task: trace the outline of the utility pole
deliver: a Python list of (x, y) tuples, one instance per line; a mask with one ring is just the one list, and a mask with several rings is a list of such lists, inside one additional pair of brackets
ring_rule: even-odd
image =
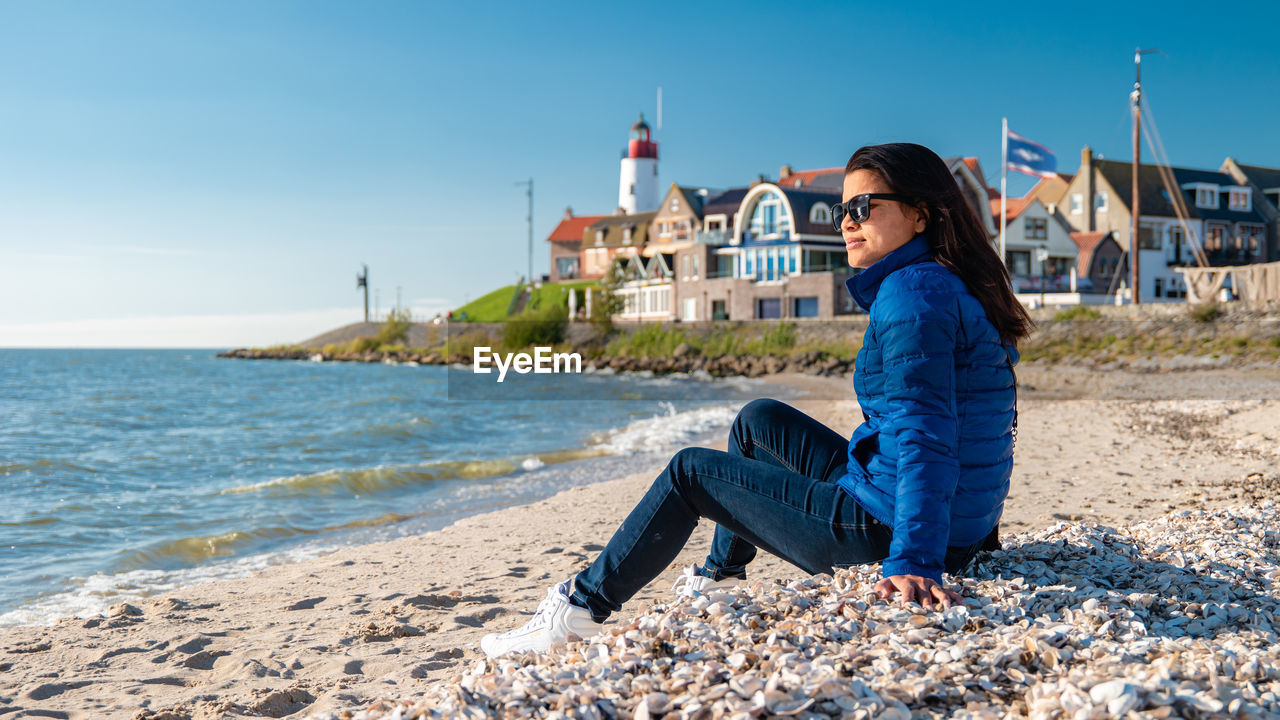
[(533, 196), (534, 182), (532, 178), (527, 181), (515, 182), (516, 186), (527, 186), (528, 206), (527, 222), (528, 224), (528, 274), (525, 281), (531, 286), (533, 282), (533, 232), (532, 228), (533, 210)]
[(362, 273), (357, 275), (357, 289), (363, 288), (364, 310), (364, 322), (369, 322), (369, 300), (368, 277), (368, 269), (367, 265), (362, 265), (363, 269)]
[(1133, 132), (1132, 136), (1133, 148), (1131, 218), (1130, 253), (1131, 302), (1135, 305), (1141, 304), (1140, 281), (1140, 256), (1139, 231), (1140, 204), (1139, 185), (1141, 105), (1141, 59), (1142, 55), (1161, 51), (1157, 49), (1145, 49), (1137, 48), (1134, 55), (1135, 71), (1135, 82), (1131, 97), (1133, 108)]

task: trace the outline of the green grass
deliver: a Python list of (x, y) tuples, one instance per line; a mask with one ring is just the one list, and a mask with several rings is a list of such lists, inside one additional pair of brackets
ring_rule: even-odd
[[(507, 319), (507, 311), (518, 286), (509, 285), (497, 289), (454, 310), (453, 317), (454, 321), (477, 322), (501, 322)], [(555, 306), (567, 307), (568, 292), (572, 289), (579, 292), (579, 307), (583, 306), (585, 299), (581, 292), (582, 288), (599, 284), (593, 280), (578, 280), (561, 283), (544, 283), (541, 287), (534, 289), (525, 310), (535, 310)]]
[(1058, 311), (1054, 316), (1054, 321), (1096, 320), (1102, 317), (1101, 313), (1094, 308), (1083, 305), (1077, 305), (1072, 307)]
[(499, 288), (456, 309), (453, 313), (454, 321), (479, 322), (499, 322), (505, 319), (508, 308), (517, 285), (510, 285)]

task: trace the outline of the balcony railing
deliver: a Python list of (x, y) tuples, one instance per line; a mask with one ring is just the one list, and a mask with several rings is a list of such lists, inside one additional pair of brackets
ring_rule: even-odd
[(695, 244), (719, 246), (728, 244), (729, 240), (728, 231), (721, 229), (697, 231), (694, 237)]
[[(1263, 262), (1264, 258), (1262, 251), (1251, 251), (1243, 249), (1229, 248), (1218, 250), (1206, 251), (1203, 256), (1210, 266), (1244, 265)], [(1166, 266), (1193, 266), (1198, 265), (1195, 257), (1187, 253), (1183, 259), (1167, 258)]]
[(775, 233), (756, 235), (750, 232), (744, 232), (742, 245), (770, 244), (781, 242), (785, 242), (790, 240), (790, 230), (781, 230)]

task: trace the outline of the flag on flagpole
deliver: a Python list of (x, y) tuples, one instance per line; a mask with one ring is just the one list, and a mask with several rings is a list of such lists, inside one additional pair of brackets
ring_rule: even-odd
[(1006, 165), (1008, 169), (1039, 177), (1052, 177), (1056, 175), (1056, 159), (1050, 151), (1042, 145), (1029, 140), (1012, 131), (1006, 131), (1007, 150)]

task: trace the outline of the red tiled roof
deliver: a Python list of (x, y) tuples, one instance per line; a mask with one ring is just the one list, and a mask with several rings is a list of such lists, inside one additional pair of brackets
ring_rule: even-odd
[(1079, 249), (1077, 261), (1078, 271), (1087, 276), (1091, 264), (1093, 252), (1101, 241), (1111, 234), (1108, 230), (1101, 232), (1071, 232), (1070, 236)]
[(606, 216), (577, 216), (563, 219), (552, 232), (547, 239), (548, 242), (570, 242), (581, 243), (586, 227)]
[[(969, 170), (975, 174), (975, 176), (978, 175), (978, 158), (974, 157), (964, 157), (962, 160)], [(979, 177), (979, 181), (984, 178)]]
[[(1012, 220), (1017, 218), (1035, 198), (1019, 197), (1008, 197), (1006, 203), (1006, 220)], [(990, 212), (993, 218), (999, 223), (1000, 202), (999, 193), (997, 192), (994, 198), (990, 198)]]
[(791, 188), (804, 188), (810, 185), (816, 179), (822, 176), (837, 174), (843, 176), (844, 172), (844, 166), (820, 169), (795, 171), (779, 179), (777, 183), (779, 186), (783, 186)]

